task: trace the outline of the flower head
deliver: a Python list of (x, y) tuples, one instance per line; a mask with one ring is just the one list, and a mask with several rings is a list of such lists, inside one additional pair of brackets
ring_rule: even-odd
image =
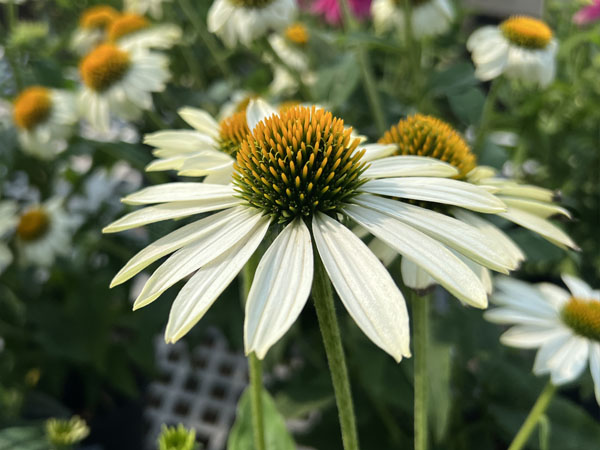
[(592, 4), (585, 6), (578, 11), (573, 17), (573, 22), (579, 25), (586, 25), (600, 20), (600, 0), (593, 0)]
[(112, 44), (102, 44), (89, 53), (81, 62), (79, 67), (82, 79), (89, 88), (97, 92), (101, 92), (107, 89), (123, 79), (130, 67), (131, 62), (129, 54)]
[(89, 428), (84, 420), (77, 416), (73, 416), (70, 420), (52, 418), (47, 420), (45, 424), (46, 435), (51, 444), (58, 447), (71, 446), (78, 443), (86, 438), (89, 434)]
[(550, 374), (553, 383), (559, 385), (575, 380), (584, 370), (588, 361), (594, 382), (596, 398), (600, 405), (600, 291), (591, 289), (586, 283), (575, 277), (563, 275), (563, 280), (570, 292), (558, 286), (547, 283), (532, 285), (516, 280), (501, 278), (497, 281), (498, 291), (491, 299), (500, 306), (485, 313), (485, 319), (495, 323), (515, 325), (501, 336), (501, 342), (510, 346), (522, 348), (539, 348), (533, 368), (535, 375)]
[(124, 36), (147, 28), (150, 26), (150, 22), (143, 16), (135, 13), (124, 13), (116, 18), (108, 27), (108, 39), (111, 41), (115, 41)]
[(49, 90), (40, 86), (34, 86), (28, 88), (19, 94), (14, 103), (14, 107), (13, 114), (16, 125), (21, 128), (27, 130), (31, 130), (48, 118), (51, 112), (52, 104)]
[(102, 42), (106, 37), (106, 32), (111, 23), (119, 17), (120, 13), (112, 7), (108, 5), (97, 5), (87, 9), (81, 14), (78, 27), (73, 34), (70, 45), (72, 50), (79, 54), (83, 54), (89, 51), (94, 47)]
[[(451, 1), (447, 0), (411, 0), (411, 26), (412, 34), (416, 39), (420, 39), (424, 37), (439, 35), (447, 32), (454, 20), (455, 14)], [(398, 0), (373, 0), (371, 11), (376, 32), (380, 34), (385, 32), (392, 31), (403, 33), (406, 28), (405, 8), (404, 1)]]
[(180, 424), (176, 427), (172, 426), (170, 427), (163, 425), (158, 441), (158, 450), (194, 450), (198, 449), (195, 439), (195, 430), (193, 429), (188, 430), (182, 425)]
[[(339, 0), (314, 0), (310, 8), (313, 13), (321, 15), (329, 24), (337, 25), (341, 23), (342, 16), (341, 11), (341, 5), (339, 4)], [(350, 0), (349, 2), (352, 13), (358, 18), (365, 18), (369, 16), (370, 12), (371, 2), (373, 0)]]

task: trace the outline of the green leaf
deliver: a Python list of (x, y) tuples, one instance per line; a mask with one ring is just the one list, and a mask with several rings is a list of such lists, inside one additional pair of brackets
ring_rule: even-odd
[(327, 104), (332, 109), (344, 103), (353, 92), (360, 78), (357, 62), (352, 54), (347, 54), (335, 64), (318, 71), (317, 75), (318, 81), (314, 86), (315, 95), (323, 104)]
[(474, 68), (471, 63), (461, 62), (451, 66), (442, 71), (434, 73), (429, 80), (430, 91), (432, 95), (447, 95), (451, 93), (461, 92), (468, 88), (480, 84), (474, 75)]
[(432, 336), (430, 339), (428, 358), (429, 386), (429, 422), (434, 434), (435, 440), (438, 443), (442, 442), (448, 427), (451, 405), (451, 386), (450, 382), (451, 370), (451, 345), (436, 342)]
[(0, 450), (13, 450), (17, 449), (22, 450), (49, 450), (50, 448), (46, 440), (44, 431), (41, 426), (20, 426), (16, 427), (11, 427), (0, 430)]
[(478, 123), (482, 115), (485, 99), (485, 95), (479, 87), (472, 87), (465, 90), (454, 92), (448, 94), (448, 101), (453, 112), (464, 124), (473, 124)]
[[(276, 409), (274, 401), (268, 392), (263, 389), (262, 394), (262, 402), (264, 421), (265, 440), (266, 448), (270, 449), (285, 450), (294, 450), (296, 447), (293, 439), (287, 429), (283, 418)], [(236, 420), (229, 435), (227, 449), (230, 450), (254, 450), (254, 440), (252, 424), (251, 401), (250, 388), (247, 388), (242, 395), (238, 404)]]

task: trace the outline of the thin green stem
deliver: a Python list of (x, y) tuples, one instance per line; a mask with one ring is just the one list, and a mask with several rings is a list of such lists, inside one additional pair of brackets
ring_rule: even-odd
[(315, 271), (312, 290), (312, 295), (316, 310), (334, 389), (341, 430), (343, 446), (345, 450), (358, 450), (359, 448), (353, 403), (351, 393), (348, 373), (339, 328), (337, 321), (330, 281), (318, 253), (315, 250)]
[[(263, 388), (262, 381), (262, 363), (257, 357), (255, 353), (251, 353), (248, 357), (250, 385), (250, 391), (254, 444), (255, 450), (266, 450), (264, 426), (264, 417), (262, 401), (262, 392)], [(259, 251), (256, 251), (244, 267), (243, 275), (243, 280), (244, 300), (248, 296), (260, 257)]]
[[(24, 87), (23, 80), (18, 63), (18, 57), (16, 61), (14, 53), (17, 52), (12, 48), (7, 48), (5, 52), (7, 60), (13, 73), (17, 89), (20, 93)], [(15, 5), (12, 0), (5, 4), (5, 12), (7, 23), (7, 28), (9, 36), (13, 31), (18, 20)]]
[(414, 364), (414, 450), (426, 450), (428, 446), (428, 375), (427, 364), (429, 333), (428, 324), (429, 306), (430, 300), (429, 296), (420, 296), (412, 290), (413, 326)]
[[(377, 89), (368, 53), (362, 48), (358, 46), (355, 51), (355, 55), (360, 68), (363, 83), (373, 117), (379, 134), (383, 135), (386, 130), (386, 121), (380, 98)], [(344, 21), (344, 25), (347, 31), (354, 31), (358, 28), (358, 24), (351, 11), (348, 0), (341, 0), (340, 2)]]
[(540, 420), (546, 410), (556, 391), (556, 386), (549, 381), (539, 396), (529, 414), (507, 450), (519, 450), (524, 447)]
[(404, 14), (405, 18), (404, 37), (404, 43), (408, 53), (409, 69), (409, 84), (414, 102), (419, 103), (422, 99), (422, 84), (423, 78), (421, 75), (421, 52), (420, 45), (414, 38), (412, 19), (412, 4), (411, 0), (404, 0)]
[(484, 105), (481, 118), (473, 148), (477, 154), (481, 154), (483, 142), (491, 124), (497, 99), (500, 82), (500, 78), (496, 78), (491, 83)]
[(221, 71), (224, 75), (231, 78), (232, 77), (232, 73), (222, 53), (219, 49), (214, 39), (213, 35), (209, 33), (202, 19), (197, 15), (195, 10), (189, 0), (179, 0), (180, 5), (184, 13), (188, 18), (192, 24)]
[(248, 358), (250, 372), (251, 398), (252, 420), (255, 450), (266, 450), (264, 430), (264, 420), (262, 402), (262, 362), (256, 357), (255, 353), (251, 353)]

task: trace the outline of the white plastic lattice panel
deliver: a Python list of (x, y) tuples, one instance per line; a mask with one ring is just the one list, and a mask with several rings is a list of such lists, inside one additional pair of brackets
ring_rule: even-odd
[(216, 329), (210, 329), (202, 345), (190, 351), (185, 343), (165, 344), (162, 336), (156, 338), (156, 362), (160, 375), (159, 379), (151, 383), (148, 391), (149, 399), (145, 412), (145, 417), (149, 425), (146, 444), (146, 448), (155, 450), (156, 440), (162, 424), (173, 425), (180, 423), (196, 430), (197, 440), (203, 444), (205, 450), (222, 450), (226, 448), (227, 436), (235, 418), (237, 402), (247, 383), (248, 375), (247, 363), (243, 354), (228, 350), (225, 338)]

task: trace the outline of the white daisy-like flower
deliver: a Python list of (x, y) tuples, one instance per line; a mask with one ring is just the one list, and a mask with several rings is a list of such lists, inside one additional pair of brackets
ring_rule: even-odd
[(124, 48), (131, 48), (138, 46), (148, 48), (168, 49), (180, 41), (182, 33), (181, 29), (177, 26), (173, 24), (153, 24), (142, 15), (132, 12), (127, 12), (120, 15), (111, 22), (107, 27), (107, 40), (112, 43)]
[(239, 43), (248, 46), (255, 40), (274, 30), (281, 30), (293, 21), (297, 12), (296, 0), (215, 0), (208, 11), (208, 31), (217, 34), (227, 47), (234, 47)]
[(533, 285), (517, 280), (504, 277), (496, 279), (497, 292), (493, 295), (492, 300), (499, 307), (486, 312), (484, 317), (491, 322), (513, 326), (501, 336), (501, 342), (506, 345), (521, 348), (538, 348), (533, 370), (536, 375), (550, 374), (552, 383), (558, 385), (570, 382), (579, 377), (586, 367), (588, 362), (594, 383), (596, 400), (600, 405), (600, 291), (591, 289), (585, 282), (573, 276), (563, 275), (562, 278), (570, 292), (554, 284), (544, 283)]
[(79, 97), (79, 108), (82, 115), (96, 128), (102, 131), (109, 131), (111, 115), (126, 120), (136, 120), (144, 110), (152, 109), (152, 92), (159, 92), (164, 90), (166, 81), (171, 77), (168, 68), (168, 58), (163, 54), (150, 51), (145, 48), (134, 45), (130, 48), (111, 44), (102, 44), (85, 56), (80, 64), (80, 72), (83, 84)]
[[(568, 211), (554, 204), (552, 191), (534, 186), (522, 185), (514, 181), (497, 177), (494, 169), (477, 165), (477, 160), (465, 140), (449, 125), (435, 117), (417, 114), (400, 121), (389, 129), (379, 141), (380, 144), (396, 144), (396, 149), (392, 152), (399, 155), (425, 156), (449, 163), (458, 170), (457, 179), (485, 188), (506, 205), (506, 209), (495, 214), (500, 217), (535, 232), (556, 245), (565, 248), (577, 249), (576, 245), (567, 234), (549, 220), (550, 216), (561, 215), (570, 217)], [(499, 228), (482, 215), (460, 208), (448, 208), (447, 212), (455, 217), (458, 222), (476, 228), (503, 247), (506, 255), (518, 266), (526, 257), (519, 247)], [(422, 290), (434, 284), (435, 280), (428, 274), (426, 267), (420, 267), (407, 259), (402, 260), (402, 272), (404, 283), (413, 289)], [(492, 289), (492, 282), (489, 270), (470, 255), (461, 255), (462, 260), (480, 277), (489, 293)], [(396, 256), (392, 250), (376, 240), (371, 246), (384, 262), (390, 263)], [(434, 210), (440, 210), (438, 205), (423, 205)]]
[(15, 228), (18, 222), (17, 209), (17, 204), (9, 200), (4, 201), (0, 201), (0, 274), (13, 262), (13, 256), (11, 251), (7, 244), (1, 240), (6, 238)]
[(556, 69), (555, 57), (558, 48), (558, 44), (549, 26), (541, 20), (524, 16), (516, 16), (508, 19), (497, 26), (485, 26), (475, 31), (469, 38), (467, 42), (467, 48), (472, 54), (472, 58), (476, 68), (475, 75), (482, 81), (490, 80), (503, 75), (509, 78), (531, 83), (544, 87), (548, 85), (554, 80)]
[[(449, 29), (455, 18), (455, 12), (450, 0), (411, 0), (411, 22), (412, 34), (416, 39), (443, 34)], [(371, 13), (373, 17), (374, 26), (377, 33), (383, 33), (392, 30), (399, 30), (401, 34), (406, 27), (405, 20), (405, 15), (404, 2), (401, 0), (374, 0), (371, 5)]]
[(73, 131), (73, 126), (78, 117), (74, 95), (67, 91), (36, 86), (31, 86), (21, 92), (15, 100), (13, 106), (13, 118), (21, 147), (24, 151), (42, 159), (51, 159), (66, 148), (66, 140)]
[(71, 39), (70, 46), (72, 50), (81, 55), (85, 54), (101, 43), (106, 39), (106, 33), (107, 27), (121, 14), (115, 9), (108, 5), (97, 5), (87, 9), (80, 15), (79, 24), (74, 33)]
[[(248, 97), (248, 101), (240, 101), (237, 108), (243, 108), (218, 122), (206, 111), (190, 107), (184, 107), (177, 112), (194, 130), (165, 130), (145, 135), (143, 143), (156, 147), (152, 154), (157, 158), (146, 167), (147, 171), (175, 170), (182, 176), (205, 177), (204, 182), (212, 184), (231, 184), (236, 155), (241, 143), (245, 140), (249, 132), (246, 118), (247, 114), (246, 109), (248, 102), (254, 102), (254, 108), (259, 109), (265, 114), (276, 112), (270, 105), (260, 99), (253, 100)], [(394, 146), (375, 144), (368, 144), (363, 146), (367, 154), (365, 160), (377, 157), (390, 151)], [(299, 105), (296, 101), (279, 105), (280, 112)], [(361, 143), (367, 138), (353, 134), (352, 138), (359, 138)]]
[(72, 234), (79, 223), (79, 219), (67, 213), (64, 209), (60, 198), (55, 197), (42, 204), (30, 207), (17, 215), (15, 234), (16, 238), (16, 244), (20, 258), (26, 263), (41, 266), (48, 267), (52, 265), (57, 255), (67, 255), (70, 249), (71, 239)]
[(372, 341), (399, 361), (409, 354), (408, 318), (403, 297), (385, 268), (363, 242), (341, 221), (352, 220), (386, 242), (405, 257), (427, 268), (436, 280), (463, 301), (483, 308), (488, 303), (485, 288), (473, 273), (444, 243), (460, 252), (477, 254), (481, 263), (506, 272), (513, 264), (488, 236), (469, 226), (449, 227), (445, 216), (393, 198), (423, 200), (455, 205), (482, 212), (497, 212), (506, 209), (502, 203), (484, 189), (448, 178), (456, 175), (458, 171), (446, 163), (429, 158), (393, 157), (367, 165), (364, 150), (358, 150), (360, 139), (351, 139), (351, 129), (345, 129), (342, 120), (321, 109), (298, 106), (276, 115), (260, 101), (249, 104), (246, 121), (251, 132), (241, 144), (236, 156), (232, 185), (177, 182), (147, 188), (123, 198), (124, 203), (147, 206), (125, 216), (105, 228), (103, 232), (116, 232), (168, 219), (180, 219), (202, 213), (221, 211), (185, 225), (155, 242), (135, 255), (113, 279), (112, 286), (125, 282), (162, 257), (172, 254), (150, 277), (133, 305), (135, 309), (148, 305), (174, 284), (191, 275), (173, 303), (165, 336), (167, 342), (175, 342), (187, 333), (203, 315), (242, 268), (270, 230), (277, 236), (259, 262), (246, 304), (245, 349), (263, 358), (270, 347), (289, 329), (300, 313), (310, 293), (313, 276), (313, 244), (345, 307), (358, 325)]
[(139, 14), (149, 14), (152, 18), (156, 19), (160, 19), (163, 17), (163, 13), (162, 6), (163, 2), (169, 2), (172, 0), (125, 0), (124, 5), (125, 10), (133, 12)]

